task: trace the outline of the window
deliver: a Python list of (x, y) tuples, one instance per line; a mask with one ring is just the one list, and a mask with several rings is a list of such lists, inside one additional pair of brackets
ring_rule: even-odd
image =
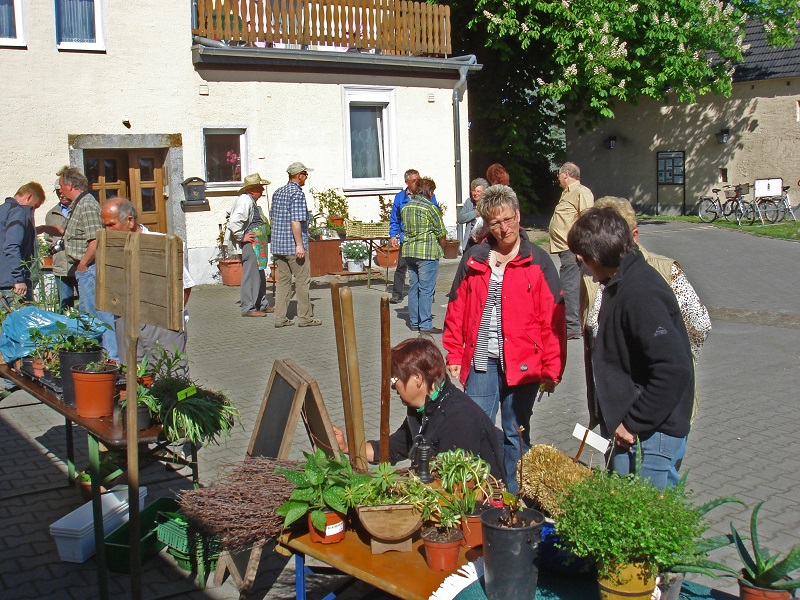
[(58, 48), (62, 50), (105, 50), (105, 45), (102, 27), (102, 0), (55, 0), (56, 32)]
[(227, 184), (231, 183), (238, 184), (243, 182), (242, 165), (247, 163), (243, 154), (246, 150), (245, 135), (245, 129), (204, 129), (205, 163), (206, 183)]
[(25, 46), (26, 42), (24, 34), (24, 27), (25, 17), (23, 8), (23, 0), (0, 0), (0, 46)]
[(346, 147), (346, 185), (350, 187), (366, 188), (392, 186), (393, 175), (396, 171), (396, 134), (394, 89), (390, 88), (345, 86), (344, 91), (344, 135)]

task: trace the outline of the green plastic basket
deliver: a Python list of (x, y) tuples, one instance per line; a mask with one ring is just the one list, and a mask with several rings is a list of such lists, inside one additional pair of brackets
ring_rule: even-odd
[[(172, 498), (159, 498), (140, 512), (140, 551), (142, 564), (157, 554), (163, 549), (165, 544), (157, 539), (157, 518), (159, 513), (178, 510), (178, 503)], [(130, 551), (129, 526), (127, 522), (106, 536), (105, 541), (106, 560), (108, 568), (113, 572), (130, 573)]]
[(215, 537), (195, 533), (189, 534), (189, 527), (184, 515), (178, 512), (160, 512), (157, 533), (158, 540), (180, 553), (188, 556), (195, 552), (201, 555), (206, 547), (209, 553), (218, 553), (219, 547), (219, 540)]
[(198, 553), (195, 561), (192, 560), (192, 556), (188, 554), (182, 553), (170, 547), (167, 552), (174, 557), (178, 566), (182, 569), (189, 572), (195, 572), (206, 574), (213, 572), (216, 568), (219, 556), (218, 551), (203, 558), (202, 553)]

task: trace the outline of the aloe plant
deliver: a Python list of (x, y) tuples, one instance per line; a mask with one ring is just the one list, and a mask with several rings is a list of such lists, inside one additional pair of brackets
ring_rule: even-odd
[(771, 554), (767, 549), (760, 545), (757, 524), (758, 514), (764, 502), (760, 502), (753, 510), (750, 520), (750, 540), (753, 552), (751, 554), (732, 522), (731, 533), (735, 545), (743, 564), (743, 570), (737, 570), (725, 565), (713, 563), (713, 567), (737, 578), (740, 582), (760, 588), (775, 590), (786, 590), (791, 592), (800, 588), (800, 577), (790, 578), (791, 574), (800, 568), (800, 546), (793, 546), (787, 555)]

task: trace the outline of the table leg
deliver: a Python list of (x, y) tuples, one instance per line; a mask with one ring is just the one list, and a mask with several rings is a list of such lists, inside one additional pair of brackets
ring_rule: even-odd
[[(88, 445), (90, 465), (92, 496), (93, 519), (96, 548), (96, 553), (98, 580), (98, 591), (100, 600), (107, 600), (109, 596), (108, 591), (108, 578), (104, 545), (104, 527), (100, 488), (101, 484), (100, 477), (100, 468), (99, 445), (98, 441), (93, 435), (88, 434)], [(129, 498), (129, 502), (139, 500)]]
[(195, 489), (199, 489), (199, 468), (197, 456), (197, 447), (195, 443), (191, 442), (190, 444), (191, 460), (191, 465), (193, 488)]
[(65, 418), (65, 425), (67, 453), (68, 480), (70, 486), (75, 486), (76, 471), (74, 461), (74, 447), (72, 423), (69, 419)]
[(295, 555), (295, 575), (296, 597), (297, 600), (306, 600), (305, 574), (305, 555), (299, 553)]
[(368, 269), (367, 273), (368, 289), (371, 289), (371, 270), (372, 260), (373, 240), (369, 238), (368, 243)]

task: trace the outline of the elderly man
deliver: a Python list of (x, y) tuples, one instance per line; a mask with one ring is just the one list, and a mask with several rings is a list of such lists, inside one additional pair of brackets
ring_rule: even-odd
[(36, 259), (37, 246), (34, 219), (34, 211), (45, 201), (45, 194), (41, 185), (35, 182), (29, 182), (19, 188), (14, 197), (8, 197), (0, 208), (0, 293), (5, 300), (12, 301), (15, 295), (29, 300), (33, 300), (33, 285), (31, 273), (31, 266)]
[[(141, 362), (156, 346), (161, 346), (167, 353), (183, 355), (178, 363), (177, 375), (188, 377), (189, 373), (188, 361), (185, 355), (187, 336), (188, 313), (184, 309), (184, 332), (177, 332), (147, 324), (141, 325), (137, 350), (137, 362)], [(131, 232), (149, 233), (146, 227), (138, 223), (138, 216), (136, 208), (129, 200), (121, 198), (113, 198), (105, 203), (101, 211), (101, 219), (103, 227), (107, 230)], [(124, 322), (123, 318), (118, 318), (116, 330), (121, 361), (126, 361), (126, 349), (124, 337)], [(187, 304), (194, 282), (184, 263), (183, 271), (184, 306)]]
[(267, 242), (267, 222), (257, 202), (264, 195), (265, 187), (271, 182), (261, 178), (259, 174), (245, 176), (244, 185), (239, 191), (239, 195), (231, 209), (227, 227), (228, 242), (236, 253), (241, 253), (243, 266), (242, 281), (240, 288), (240, 303), (242, 317), (263, 317), (275, 311), (270, 307), (266, 295), (266, 280), (264, 270), (268, 261), (263, 261), (264, 267), (261, 266), (255, 252), (255, 247), (266, 248)]
[[(390, 242), (393, 247), (399, 247), (403, 245), (405, 234), (401, 214), (402, 210), (416, 192), (416, 185), (421, 176), (416, 169), (410, 169), (405, 172), (404, 177), (406, 188), (397, 193), (394, 199), (390, 217)], [(405, 282), (408, 266), (401, 250), (393, 281), (391, 303), (396, 304), (401, 303), (405, 293)], [(439, 207), (435, 195), (430, 200), (435, 207)]]
[(558, 181), (563, 190), (549, 226), (550, 242), (550, 254), (558, 254), (561, 263), (559, 274), (565, 302), (567, 335), (567, 339), (581, 339), (581, 321), (579, 315), (579, 303), (580, 269), (575, 256), (570, 250), (567, 244), (568, 233), (580, 214), (593, 205), (594, 199), (592, 192), (580, 183), (580, 168), (573, 163), (567, 162), (560, 167), (558, 173)]
[(320, 326), (322, 321), (313, 317), (313, 309), (309, 296), (310, 274), (310, 264), (307, 256), (308, 242), (308, 214), (306, 198), (302, 188), (306, 183), (310, 169), (299, 162), (294, 162), (286, 169), (290, 180), (273, 194), (270, 216), (272, 223), (272, 252), (275, 257), (277, 268), (276, 301), (274, 323), (275, 327), (294, 326), (295, 320), (288, 319), (287, 314), (291, 290), (291, 282), (294, 275), (297, 301), (297, 325), (301, 327)]
[[(51, 242), (56, 250), (53, 255), (53, 266), (52, 271), (56, 281), (61, 310), (73, 307), (77, 296), (78, 285), (75, 276), (74, 265), (70, 264), (66, 253), (63, 248), (63, 238), (59, 235), (52, 235)], [(69, 213), (71, 202), (61, 191), (58, 178), (55, 183), (55, 192), (58, 198), (59, 202), (48, 211), (45, 221), (46, 225), (63, 230)]]
[(64, 227), (63, 238), (68, 259), (75, 272), (79, 294), (79, 309), (108, 324), (110, 328), (103, 333), (102, 344), (111, 359), (119, 360), (116, 337), (114, 330), (114, 317), (109, 313), (97, 310), (95, 303), (95, 279), (96, 231), (102, 227), (100, 216), (101, 206), (89, 190), (89, 184), (87, 178), (78, 168), (64, 167), (58, 173), (61, 192), (71, 202), (69, 214)]

